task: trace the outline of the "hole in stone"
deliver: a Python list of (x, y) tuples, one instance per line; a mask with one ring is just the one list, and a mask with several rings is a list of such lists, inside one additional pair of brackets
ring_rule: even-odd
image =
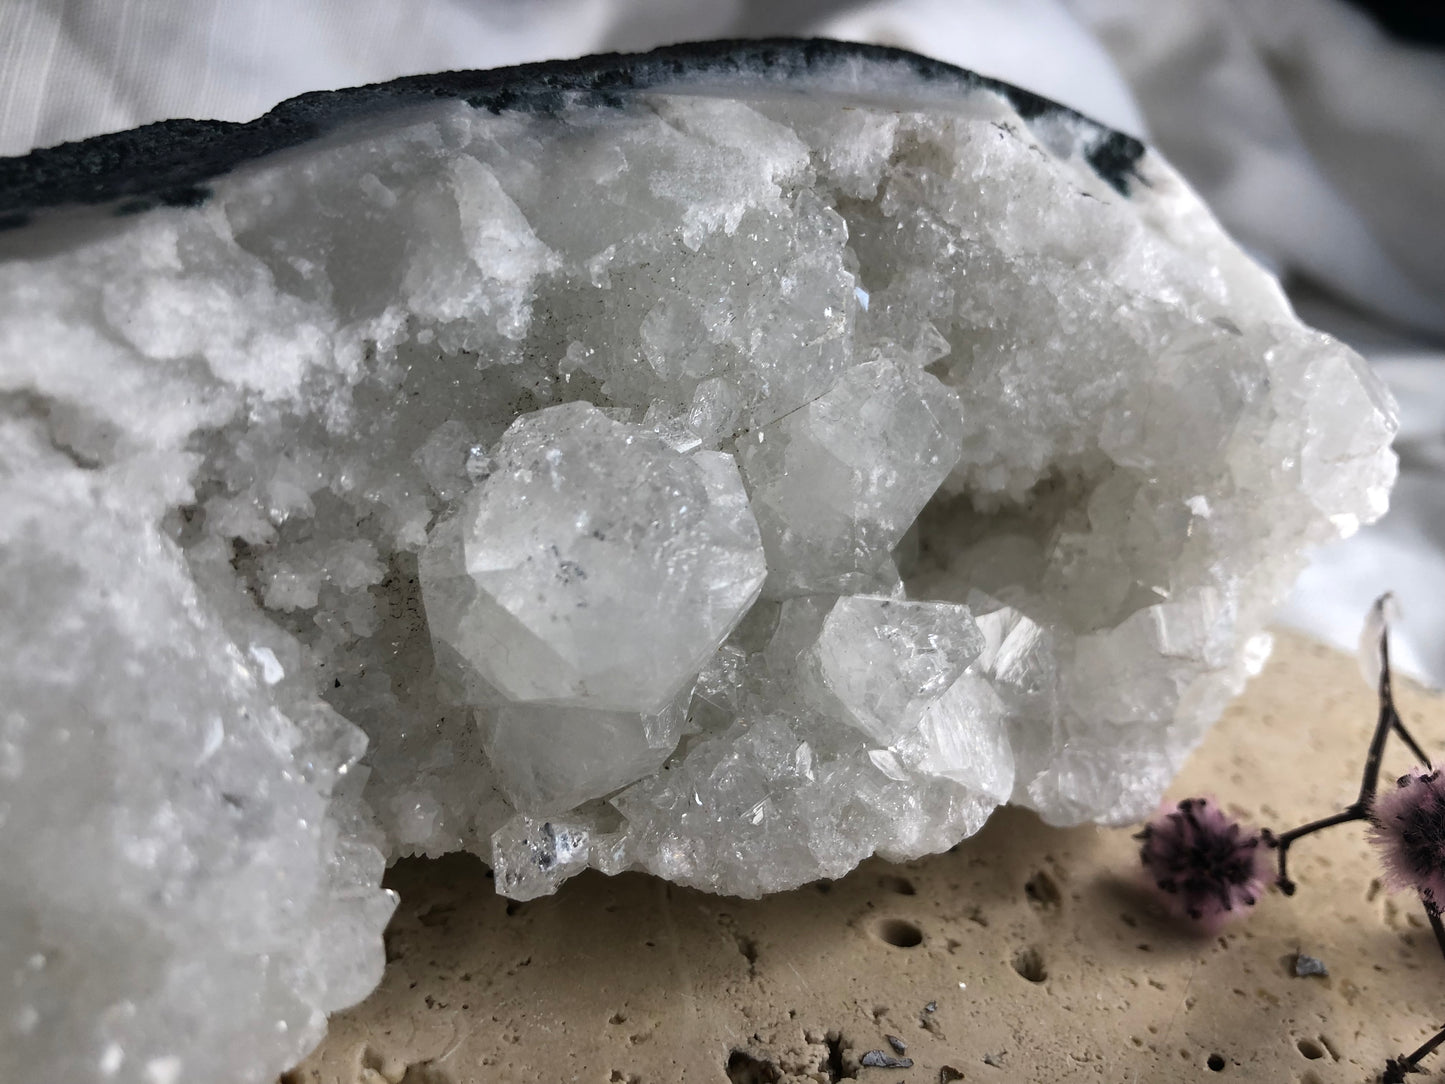
[(916, 888), (910, 880), (904, 877), (891, 875), (880, 878), (880, 883), (884, 889), (901, 895), (912, 896), (916, 894)]
[(726, 1065), (726, 1071), (729, 1084), (774, 1084), (781, 1079), (781, 1072), (775, 1064), (755, 1057), (742, 1050), (733, 1050), (730, 1055)]
[(1225, 1059), (1220, 1055), (1216, 1053), (1209, 1055), (1206, 1063), (1209, 1070), (1216, 1072), (1222, 1072), (1225, 1067)]
[(613, 1025), (620, 1025), (626, 1022), (627, 1018), (626, 1014), (620, 1011), (613, 1013), (608, 1022)]
[[(423, 926), (428, 928), (445, 925), (455, 909), (453, 905), (436, 904), (418, 913), (417, 920)], [(510, 915), (512, 906), (509, 902), (508, 912)]]
[(1029, 902), (1037, 908), (1045, 910), (1057, 909), (1061, 905), (1062, 894), (1056, 882), (1047, 872), (1038, 871), (1025, 883), (1025, 893)]
[(401, 958), (403, 954), (399, 936), (391, 927), (383, 931), (383, 943), (385, 962), (390, 963)]
[(1022, 977), (1031, 982), (1040, 983), (1046, 980), (1048, 974), (1042, 955), (1036, 947), (1028, 947), (1018, 951), (1013, 957), (1012, 964), (1015, 971)]
[(1318, 1042), (1307, 1038), (1301, 1038), (1296, 1044), (1298, 1050), (1306, 1059), (1316, 1060), (1325, 1056), (1326, 1051)]
[(918, 926), (906, 920), (893, 918), (881, 920), (876, 927), (877, 936), (886, 943), (901, 948), (915, 947), (923, 941), (923, 932)]
[(360, 1067), (364, 1070), (370, 1070), (381, 1074), (386, 1065), (386, 1059), (368, 1044), (361, 1049), (359, 1057)]
[(822, 1068), (826, 1074), (826, 1080), (833, 1084), (844, 1079), (843, 1048), (843, 1039), (840, 1032), (827, 1032), (824, 1039), (827, 1050), (827, 1056)]
[(409, 1065), (401, 1079), (400, 1084), (454, 1084), (454, 1078), (447, 1072), (437, 1067), (429, 1061), (425, 1061)]

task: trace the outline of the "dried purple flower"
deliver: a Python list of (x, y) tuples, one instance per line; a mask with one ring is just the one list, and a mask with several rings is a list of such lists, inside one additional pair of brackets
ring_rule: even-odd
[(1180, 801), (1174, 810), (1161, 814), (1135, 836), (1142, 841), (1140, 856), (1142, 864), (1170, 910), (1212, 931), (1258, 901), (1272, 872), (1269, 854), (1270, 838), (1264, 833), (1247, 831), (1209, 798), (1191, 798)]
[[(1366, 756), (1358, 798), (1343, 810), (1266, 839), (1278, 856), (1277, 886), (1288, 896), (1296, 890), (1287, 872), (1287, 857), (1292, 843), (1322, 830), (1361, 819), (1371, 824), (1370, 839), (1380, 848), (1390, 889), (1413, 887), (1418, 892), (1440, 949), (1445, 954), (1445, 820), (1445, 780), (1404, 725), (1394, 704), (1388, 642), (1391, 596), (1385, 594), (1372, 607), (1363, 639), (1362, 662), (1368, 680), (1378, 680), (1379, 714)], [(1396, 788), (1380, 795), (1379, 776), (1386, 741), (1394, 733), (1423, 764), (1398, 779)], [(1420, 1072), (1419, 1063), (1445, 1043), (1444, 1027), (1410, 1053), (1388, 1059), (1383, 1075), (1383, 1084), (1403, 1084), (1408, 1074)]]
[(1445, 905), (1445, 772), (1417, 766), (1398, 780), (1395, 788), (1375, 796), (1370, 808), (1370, 840), (1381, 850), (1387, 885), (1392, 891), (1411, 886), (1417, 890), (1426, 907), (1438, 914)]

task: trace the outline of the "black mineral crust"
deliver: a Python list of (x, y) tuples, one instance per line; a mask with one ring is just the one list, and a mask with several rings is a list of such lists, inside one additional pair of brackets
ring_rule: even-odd
[(860, 66), (876, 65), (881, 75), (906, 73), (931, 90), (998, 91), (1027, 122), (1062, 119), (1084, 128), (1085, 157), (1098, 176), (1126, 196), (1146, 146), (1035, 93), (900, 49), (827, 40), (776, 39), (678, 44), (639, 54), (608, 54), (489, 70), (418, 75), (356, 88), (312, 92), (289, 99), (252, 122), (169, 120), (0, 160), (0, 230), (21, 227), (46, 210), (71, 205), (111, 205), (115, 214), (133, 214), (163, 206), (196, 206), (209, 198), (208, 182), (248, 162), (319, 138), (351, 122), (434, 101), (453, 99), (496, 113), (522, 111), (550, 113), (581, 105), (624, 106), (630, 93), (685, 85), (745, 89), (750, 84), (784, 92), (796, 89), (857, 93)]

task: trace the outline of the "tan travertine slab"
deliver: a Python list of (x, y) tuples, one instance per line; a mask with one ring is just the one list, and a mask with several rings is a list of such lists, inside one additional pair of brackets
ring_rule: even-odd
[[(483, 864), (468, 857), (398, 863), (388, 878), (403, 898), (388, 934), (388, 968), (380, 988), (364, 1004), (336, 1016), (325, 1044), (285, 1079), (288, 1084), (471, 1084), (475, 1082), (650, 1084), (834, 1081), (927, 1084), (954, 1079), (991, 1084), (1042, 1081), (1172, 1082), (1179, 1081), (1358, 1082), (1375, 1079), (1387, 1056), (1418, 1045), (1445, 1019), (1445, 967), (1416, 900), (1380, 892), (1361, 824), (1303, 840), (1291, 855), (1298, 896), (1270, 892), (1253, 914), (1218, 937), (1193, 937), (1162, 918), (1136, 880), (1136, 845), (1126, 830), (1047, 828), (1030, 814), (1005, 809), (981, 833), (947, 854), (900, 866), (872, 860), (844, 879), (753, 902), (710, 896), (638, 874), (576, 877), (555, 896), (519, 906), (496, 897)], [(1206, 791), (1252, 821), (1285, 829), (1352, 801), (1376, 706), (1353, 659), (1285, 632), (1269, 666), (1215, 728), (1171, 792), (1173, 798)], [(1401, 713), (1427, 749), (1445, 749), (1445, 703), (1407, 685), (1399, 694)], [(912, 1069), (859, 1067), (864, 1052), (889, 1049), (889, 1034), (905, 1042)], [(1300, 950), (1325, 960), (1330, 977), (1294, 978), (1293, 957)], [(1407, 752), (1392, 746), (1384, 779), (1409, 767)]]

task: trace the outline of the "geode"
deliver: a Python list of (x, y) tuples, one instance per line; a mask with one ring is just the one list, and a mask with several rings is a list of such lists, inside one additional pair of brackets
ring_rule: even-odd
[(585, 868), (642, 870), (713, 891), (752, 896), (843, 873), (872, 853), (901, 859), (949, 848), (1010, 800), (1057, 824), (1140, 819), (1268, 646), (1262, 628), (1309, 546), (1381, 514), (1394, 471), (1392, 405), (1356, 354), (1296, 322), (1277, 284), (1235, 248), (1169, 166), (1136, 142), (1028, 93), (896, 50), (764, 41), (416, 79), (296, 99), (248, 126), (176, 121), (0, 163), (0, 597), (0, 753), (1, 1077), (18, 1079), (261, 1080), (314, 1043), (326, 1011), (364, 995), (377, 978), (390, 897), (377, 887), (385, 857), (469, 849), (492, 863), (499, 892), (531, 898)]

